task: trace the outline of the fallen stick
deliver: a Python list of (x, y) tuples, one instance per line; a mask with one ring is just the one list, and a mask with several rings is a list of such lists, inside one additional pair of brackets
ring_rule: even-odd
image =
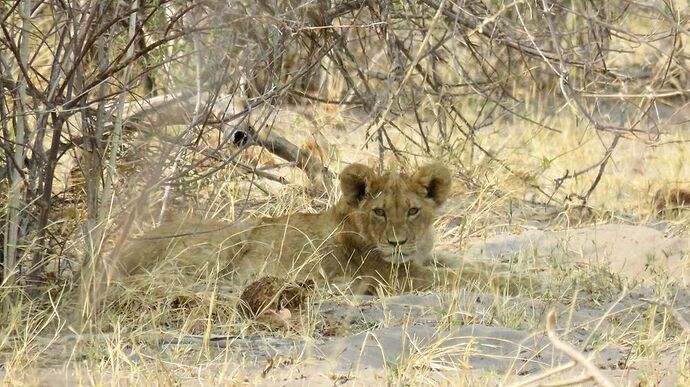
[(295, 145), (280, 135), (275, 134), (268, 130), (263, 130), (257, 131), (248, 124), (244, 123), (239, 125), (230, 133), (233, 142), (238, 146), (244, 145), (248, 143), (257, 145), (263, 147), (269, 152), (288, 161), (292, 162), (306, 173), (310, 180), (317, 185), (321, 185), (327, 189), (331, 188), (334, 175), (310, 152)]
[(598, 385), (608, 387), (615, 387), (616, 385), (605, 375), (581, 352), (570, 344), (560, 339), (555, 332), (556, 318), (556, 313), (552, 310), (547, 314), (546, 321), (546, 328), (549, 339), (554, 347), (564, 353), (574, 361), (585, 369), (588, 374)]
[[(291, 162), (304, 171), (315, 187), (321, 186), (327, 189), (332, 188), (332, 181), (335, 176), (320, 162), (319, 158), (310, 152), (295, 145), (285, 138), (274, 133), (270, 130), (256, 130), (250, 125), (246, 123), (240, 123), (230, 132), (231, 140), (235, 146), (241, 146), (249, 142), (254, 145), (261, 146), (271, 153), (287, 161)], [(153, 97), (149, 99), (130, 102), (127, 107), (128, 112), (124, 119), (124, 125), (129, 129), (141, 131), (147, 131), (155, 135), (157, 129), (163, 126), (189, 124), (188, 108), (197, 96), (193, 94), (185, 94), (179, 93)], [(209, 114), (223, 115), (222, 107), (232, 106), (231, 111), (238, 111), (237, 101), (230, 95), (220, 95), (213, 99), (211, 93), (205, 92), (198, 96), (204, 105), (211, 106), (198, 121), (200, 121)], [(72, 144), (79, 144), (83, 143), (83, 138), (72, 139)], [(214, 121), (206, 122), (210, 125), (221, 125), (224, 121)], [(263, 177), (260, 171), (252, 168), (251, 172)], [(246, 113), (246, 110), (232, 116), (236, 118)], [(5, 81), (0, 78), (0, 85)], [(90, 108), (95, 113), (96, 108)]]
[[(304, 171), (315, 186), (321, 185), (326, 188), (331, 188), (334, 175), (310, 152), (295, 145), (285, 138), (276, 134), (271, 130), (256, 130), (244, 121), (235, 127), (230, 133), (233, 143), (237, 146), (245, 145), (248, 141), (253, 144), (263, 147), (269, 152), (283, 159), (291, 162)], [(128, 120), (136, 122), (146, 119), (148, 126), (153, 127), (164, 125), (178, 125), (189, 121), (184, 113), (186, 109), (180, 109), (181, 105), (189, 104), (194, 95), (181, 95), (170, 95), (152, 98), (144, 104), (139, 101), (141, 107), (128, 116)], [(236, 105), (237, 101), (231, 96), (221, 95), (216, 98), (210, 110), (218, 114), (225, 113), (217, 110), (219, 106), (232, 105), (232, 111), (240, 110)], [(211, 104), (211, 93), (202, 93), (200, 97), (205, 104)]]

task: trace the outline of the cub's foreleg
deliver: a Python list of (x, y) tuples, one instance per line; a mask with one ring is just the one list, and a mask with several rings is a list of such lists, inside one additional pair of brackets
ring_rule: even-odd
[(488, 259), (468, 259), (457, 253), (438, 249), (433, 252), (433, 259), (429, 259), (429, 265), (441, 268), (447, 273), (446, 278), (453, 281), (456, 286), (481, 290), (490, 287), (496, 289), (506, 289), (512, 294), (518, 293), (524, 290), (534, 290), (541, 289), (543, 284), (539, 277), (525, 270), (522, 266), (503, 263)]

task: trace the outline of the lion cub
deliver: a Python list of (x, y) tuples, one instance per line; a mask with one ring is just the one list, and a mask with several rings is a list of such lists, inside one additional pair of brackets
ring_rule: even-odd
[(268, 275), (295, 281), (312, 280), (329, 283), (345, 280), (354, 280), (352, 290), (359, 293), (370, 293), (379, 285), (391, 286), (398, 290), (421, 290), (431, 287), (440, 271), (421, 264), (429, 259), (434, 242), (433, 222), (437, 208), (447, 199), (451, 185), (451, 173), (440, 162), (420, 167), (413, 175), (392, 173), (378, 175), (369, 167), (359, 164), (351, 164), (339, 174), (342, 197), (334, 207), (317, 214), (298, 213), (234, 224), (213, 221), (165, 224), (142, 237), (125, 251), (120, 260), (121, 273), (130, 273), (157, 261), (164, 260), (194, 267), (211, 264), (220, 266), (245, 281)]

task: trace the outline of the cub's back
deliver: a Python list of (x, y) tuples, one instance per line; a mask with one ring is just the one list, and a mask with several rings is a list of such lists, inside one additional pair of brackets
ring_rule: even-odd
[(260, 275), (276, 275), (292, 279), (303, 280), (307, 278), (313, 278), (317, 273), (318, 269), (317, 265), (323, 257), (333, 256), (338, 251), (337, 235), (341, 228), (339, 222), (334, 221), (328, 212), (318, 214), (297, 213), (274, 218), (264, 218), (253, 227), (247, 237), (236, 269), (247, 275), (255, 276)]
[(144, 268), (148, 268), (162, 261), (174, 263), (181, 266), (200, 267), (206, 264), (214, 264), (217, 260), (229, 261), (239, 252), (252, 227), (258, 221), (231, 223), (214, 220), (187, 220), (165, 223), (159, 227), (144, 234), (127, 247), (119, 259), (119, 271), (125, 274), (129, 274)]

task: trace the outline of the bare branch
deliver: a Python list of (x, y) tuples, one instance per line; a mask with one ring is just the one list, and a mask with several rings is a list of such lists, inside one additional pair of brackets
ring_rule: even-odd
[(614, 387), (617, 385), (600, 371), (584, 354), (568, 343), (560, 339), (555, 331), (556, 327), (556, 313), (552, 310), (547, 314), (546, 321), (546, 328), (548, 336), (554, 347), (558, 350), (564, 353), (574, 361), (585, 369), (587, 373), (587, 375), (599, 385), (606, 387)]

